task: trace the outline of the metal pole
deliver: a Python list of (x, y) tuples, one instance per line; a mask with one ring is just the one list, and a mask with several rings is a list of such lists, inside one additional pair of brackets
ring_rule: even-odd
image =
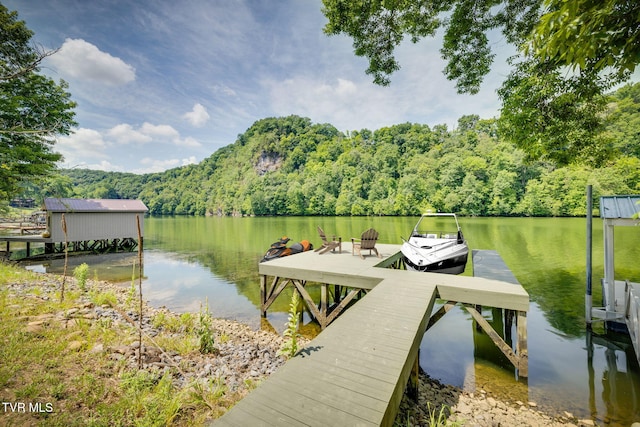
[(586, 191), (587, 205), (587, 228), (586, 233), (587, 239), (586, 246), (587, 244), (586, 263), (586, 284), (585, 307), (585, 317), (587, 325), (590, 326), (592, 322), (592, 210), (593, 208), (592, 185), (587, 185)]

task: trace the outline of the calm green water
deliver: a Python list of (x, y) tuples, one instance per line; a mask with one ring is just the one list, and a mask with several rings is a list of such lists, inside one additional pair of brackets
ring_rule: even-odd
[[(593, 333), (586, 331), (584, 319), (586, 219), (547, 218), (459, 218), (471, 249), (496, 249), (531, 296), (531, 308), (528, 319), (529, 379), (517, 379), (515, 371), (485, 335), (476, 331), (470, 315), (456, 307), (424, 335), (420, 359), (421, 366), (429, 375), (444, 382), (471, 390), (485, 388), (510, 400), (535, 401), (543, 408), (554, 411), (566, 410), (581, 418), (591, 418), (602, 424), (627, 426), (640, 419), (640, 371), (630, 342), (625, 335), (605, 335), (601, 326), (596, 325)], [(283, 235), (291, 236), (292, 242), (307, 239), (318, 245), (317, 226), (321, 225), (328, 234), (337, 233), (346, 241), (372, 226), (379, 231), (381, 243), (401, 243), (401, 237), (407, 237), (417, 218), (395, 217), (346, 218), (320, 217), (269, 218), (211, 218), (145, 218), (144, 296), (155, 305), (168, 307), (177, 311), (197, 311), (206, 299), (214, 315), (242, 321), (256, 328), (271, 327), (282, 332), (289, 300), (282, 298), (269, 310), (267, 322), (261, 322), (259, 312), (259, 284), (257, 265), (269, 245)], [(640, 227), (624, 227), (616, 231), (616, 278), (640, 282)], [(89, 263), (101, 279), (131, 281), (132, 256), (97, 257), (75, 260)], [(600, 279), (603, 275), (602, 226), (599, 219), (594, 219), (594, 304), (600, 303)], [(502, 320), (499, 312), (485, 308), (482, 314), (499, 327)], [(317, 333), (315, 326), (306, 319), (305, 333)], [(473, 269), (469, 266), (465, 274), (470, 275)]]

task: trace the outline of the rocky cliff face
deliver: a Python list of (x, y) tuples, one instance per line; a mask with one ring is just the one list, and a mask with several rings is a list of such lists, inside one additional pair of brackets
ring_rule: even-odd
[(282, 165), (284, 160), (281, 155), (267, 153), (263, 151), (260, 155), (254, 167), (255, 170), (258, 175), (261, 176), (269, 172), (278, 170)]

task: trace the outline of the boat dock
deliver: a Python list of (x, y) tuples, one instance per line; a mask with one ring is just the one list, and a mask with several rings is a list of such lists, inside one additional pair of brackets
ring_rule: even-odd
[[(480, 305), (513, 310), (517, 315), (517, 349), (502, 347), (523, 377), (528, 375), (526, 336), (526, 314), (529, 309), (529, 296), (521, 285), (483, 277), (469, 277), (401, 270), (400, 245), (375, 245), (383, 257), (368, 256), (364, 260), (352, 255), (350, 243), (343, 243), (343, 250), (322, 254), (307, 252), (259, 264), (261, 280), (261, 310), (263, 315), (285, 288), (292, 287), (300, 293), (307, 308), (319, 321), (324, 330), (294, 357), (214, 423), (218, 425), (352, 425), (389, 426), (393, 424), (405, 389), (412, 398), (417, 396), (419, 350), (424, 331), (445, 313), (432, 314), (436, 298), (445, 300), (444, 308), (461, 302), (471, 313)], [(320, 301), (315, 302), (307, 290), (311, 286), (320, 286)]]
[[(587, 227), (588, 243), (587, 254), (588, 258), (587, 267), (587, 292), (585, 296), (585, 315), (588, 326), (594, 321), (604, 321), (607, 329), (622, 332), (628, 332), (635, 351), (637, 361), (640, 365), (640, 283), (617, 279), (615, 269), (615, 227), (626, 226), (637, 226), (640, 222), (640, 195), (626, 195), (622, 196), (600, 196), (600, 216), (603, 221), (604, 265), (604, 276), (601, 281), (603, 300), (603, 307), (593, 307), (592, 297), (591, 256), (591, 221), (589, 217)], [(587, 187), (587, 204), (590, 210), (592, 199), (591, 188)]]

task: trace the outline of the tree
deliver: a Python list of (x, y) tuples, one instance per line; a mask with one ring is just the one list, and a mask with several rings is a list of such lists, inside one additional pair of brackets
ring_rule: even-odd
[[(484, 76), (489, 72), (493, 57), (487, 35), (492, 31), (501, 30), (505, 40), (520, 49), (525, 55), (511, 59), (515, 69), (501, 89), (504, 136), (525, 150), (531, 159), (547, 159), (563, 164), (574, 162), (603, 161), (611, 154), (609, 141), (600, 135), (606, 125), (605, 94), (613, 85), (627, 80), (640, 59), (639, 2), (628, 0), (435, 0), (431, 1), (387, 0), (323, 0), (323, 11), (329, 20), (324, 29), (330, 35), (344, 33), (352, 37), (356, 55), (368, 57), (369, 63), (368, 74), (372, 74), (376, 84), (389, 85), (391, 74), (399, 68), (393, 52), (407, 34), (414, 43), (424, 37), (433, 37), (439, 27), (445, 29), (441, 54), (448, 62), (444, 71), (448, 78), (455, 81), (459, 93), (477, 93)], [(535, 89), (543, 89), (545, 98), (526, 99), (526, 93), (535, 93)], [(558, 122), (569, 118), (570, 126), (557, 126)], [(561, 141), (566, 137), (569, 141), (569, 150)], [(519, 110), (519, 102), (524, 100), (529, 102)], [(550, 74), (550, 84), (545, 83), (546, 74)], [(585, 115), (578, 121), (576, 114)], [(534, 135), (523, 139), (522, 135)]]
[(562, 166), (572, 163), (590, 163), (600, 165), (612, 156), (613, 150), (612, 140), (605, 131), (607, 122), (605, 111), (607, 107), (607, 97), (602, 94), (602, 90), (606, 85), (597, 74), (585, 71), (576, 75), (567, 76), (550, 63), (541, 63), (534, 61), (522, 61), (507, 78), (498, 92), (503, 104), (498, 125), (500, 135), (527, 153), (527, 160), (546, 160)]
[(588, 69), (592, 71), (610, 73), (620, 79), (626, 80), (629, 74), (633, 72), (640, 58), (640, 2), (632, 0), (546, 0), (545, 5), (548, 11), (541, 18), (531, 38), (531, 42), (527, 49), (542, 60), (551, 60), (559, 64), (573, 68)]
[(531, 31), (538, 18), (541, 0), (443, 0), (421, 1), (402, 0), (398, 1), (384, 0), (323, 0), (323, 12), (329, 20), (324, 29), (326, 34), (333, 35), (344, 33), (352, 37), (355, 54), (369, 58), (369, 67), (365, 73), (373, 75), (375, 84), (389, 85), (390, 75), (401, 67), (394, 56), (394, 50), (403, 40), (405, 35), (409, 35), (414, 43), (425, 37), (433, 37), (439, 28), (444, 28), (444, 38), (441, 52), (443, 59), (448, 61), (444, 74), (451, 80), (455, 80), (459, 93), (477, 93), (484, 76), (488, 73), (494, 58), (487, 35), (492, 30), (500, 29), (508, 43), (519, 45)]
[(51, 174), (62, 156), (53, 150), (55, 135), (68, 134), (75, 125), (73, 108), (77, 105), (70, 98), (70, 94), (65, 90), (69, 87), (63, 80), (58, 83), (38, 73), (41, 61), (54, 52), (43, 50), (30, 44), (30, 40), (33, 34), (26, 26), (24, 21), (17, 21), (17, 12), (10, 12), (0, 3), (0, 199), (7, 199), (18, 193), (23, 182), (37, 181)]

